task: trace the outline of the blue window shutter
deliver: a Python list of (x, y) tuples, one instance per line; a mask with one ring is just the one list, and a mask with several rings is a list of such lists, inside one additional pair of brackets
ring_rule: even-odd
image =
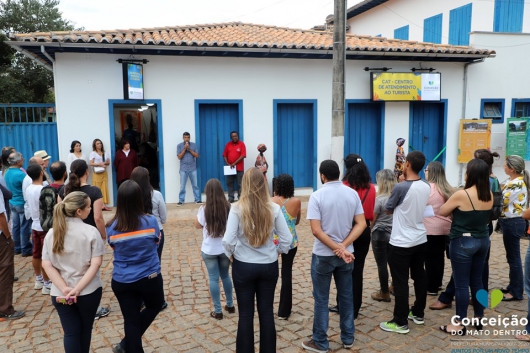
[(438, 44), (442, 44), (442, 14), (439, 14), (428, 18), (424, 20), (424, 25), (423, 42), (429, 42)]
[(468, 4), (450, 11), (449, 36), (449, 44), (454, 45), (469, 45), (469, 34), (471, 30), (472, 4)]
[(524, 8), (524, 0), (495, 0), (494, 23), (494, 32), (504, 32), (521, 33), (522, 31), (523, 18)]
[(400, 28), (395, 29), (394, 32), (394, 37), (395, 39), (408, 40), (409, 38), (409, 26), (407, 25)]

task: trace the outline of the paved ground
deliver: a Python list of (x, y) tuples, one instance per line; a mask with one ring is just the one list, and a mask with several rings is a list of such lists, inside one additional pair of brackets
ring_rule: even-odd
[[(180, 208), (169, 205), (169, 222), (165, 227), (166, 240), (162, 263), (165, 287), (169, 307), (159, 315), (144, 337), (145, 352), (235, 352), (235, 337), (237, 329), (237, 315), (225, 315), (225, 319), (218, 321), (208, 316), (212, 308), (209, 297), (206, 269), (200, 256), (201, 232), (193, 228), (192, 221), (197, 209), (196, 205), (186, 205)], [(474, 337), (467, 336), (465, 340), (449, 336), (438, 329), (440, 325), (448, 324), (455, 309), (436, 311), (426, 310), (425, 326), (410, 325), (411, 331), (406, 335), (383, 332), (378, 327), (379, 322), (392, 318), (393, 303), (374, 302), (369, 295), (377, 289), (378, 283), (375, 261), (370, 251), (365, 270), (364, 302), (356, 326), (356, 339), (354, 351), (367, 352), (401, 351), (406, 352), (529, 352), (530, 345), (514, 340), (513, 334), (503, 335), (495, 334), (494, 330), (505, 329), (499, 326), (490, 327), (490, 336)], [(20, 279), (14, 286), (16, 309), (27, 311), (23, 319), (10, 322), (0, 322), (0, 352), (62, 352), (62, 332), (59, 320), (50, 302), (50, 298), (33, 289), (34, 278), (30, 259), (16, 256), (16, 273)], [(300, 246), (295, 260), (293, 314), (288, 321), (276, 320), (278, 351), (287, 353), (304, 351), (300, 347), (301, 340), (311, 335), (313, 306), (313, 299), (311, 294), (310, 263), (313, 238), (303, 212), (303, 219), (298, 227)], [(119, 306), (113, 295), (110, 284), (112, 268), (112, 252), (109, 247), (101, 270), (104, 285), (102, 303), (112, 309), (110, 315), (95, 322), (92, 340), (92, 351), (99, 353), (110, 353), (112, 346), (118, 343), (123, 333), (123, 323)], [(494, 233), (492, 237), (492, 252), (490, 262), (490, 288), (507, 285), (508, 272), (501, 235)], [(527, 316), (527, 299), (523, 301), (503, 302), (495, 308), (486, 310), (486, 317), (507, 318), (517, 314), (520, 319)], [(338, 315), (330, 314), (330, 334), (332, 352), (348, 352), (340, 346)], [(522, 247), (523, 257), (529, 242), (524, 239)], [(445, 281), (450, 273), (450, 265), (447, 261)], [(255, 332), (259, 332), (257, 316), (255, 322)], [(507, 330), (523, 329), (510, 325)], [(279, 291), (279, 284), (275, 306), (276, 310)], [(436, 298), (428, 297), (428, 304)], [(331, 297), (336, 296), (333, 288)]]

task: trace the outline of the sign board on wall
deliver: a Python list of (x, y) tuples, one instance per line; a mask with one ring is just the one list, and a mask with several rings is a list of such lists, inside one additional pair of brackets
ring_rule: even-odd
[(370, 81), (371, 85), (371, 97), (372, 101), (440, 101), (441, 97), (441, 73), (403, 73), (381, 72), (372, 72)]
[(507, 121), (506, 146), (506, 155), (517, 155), (525, 159), (527, 153), (526, 149), (527, 149), (526, 139), (527, 133), (527, 118), (508, 118)]
[(476, 119), (462, 119), (460, 122), (460, 132), (458, 152), (458, 163), (466, 163), (474, 158), (474, 151), (478, 149), (490, 149), (491, 135), (491, 120), (487, 119), (480, 120)]
[(124, 100), (144, 100), (143, 70), (143, 65), (135, 63), (127, 62), (122, 62), (123, 74), (123, 78)]

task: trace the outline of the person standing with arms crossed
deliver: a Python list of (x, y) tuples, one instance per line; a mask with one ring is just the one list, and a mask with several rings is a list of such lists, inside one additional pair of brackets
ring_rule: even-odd
[(187, 179), (189, 178), (191, 183), (194, 195), (195, 203), (202, 204), (200, 191), (197, 184), (197, 172), (196, 161), (199, 156), (198, 149), (195, 143), (190, 142), (190, 136), (189, 132), (183, 132), (183, 142), (177, 145), (177, 156), (180, 161), (180, 184), (179, 201), (176, 205), (181, 206), (185, 200)]
[(238, 200), (241, 195), (241, 185), (244, 172), (244, 163), (243, 159), (246, 158), (246, 147), (244, 143), (239, 140), (238, 132), (232, 131), (230, 135), (231, 141), (226, 144), (223, 154), (224, 160), (226, 164), (232, 168), (236, 168), (236, 175), (226, 175), (226, 181), (228, 189), (228, 198), (230, 203), (235, 202), (234, 195), (234, 183), (237, 176), (238, 192)]

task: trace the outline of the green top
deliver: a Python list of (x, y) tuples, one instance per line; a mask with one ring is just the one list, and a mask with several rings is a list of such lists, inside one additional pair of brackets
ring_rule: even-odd
[(464, 236), (471, 236), (478, 238), (487, 237), (489, 234), (489, 229), (488, 227), (491, 210), (475, 210), (474, 206), (468, 194), (473, 210), (463, 211), (457, 208), (453, 210), (453, 218), (449, 238), (453, 239)]

